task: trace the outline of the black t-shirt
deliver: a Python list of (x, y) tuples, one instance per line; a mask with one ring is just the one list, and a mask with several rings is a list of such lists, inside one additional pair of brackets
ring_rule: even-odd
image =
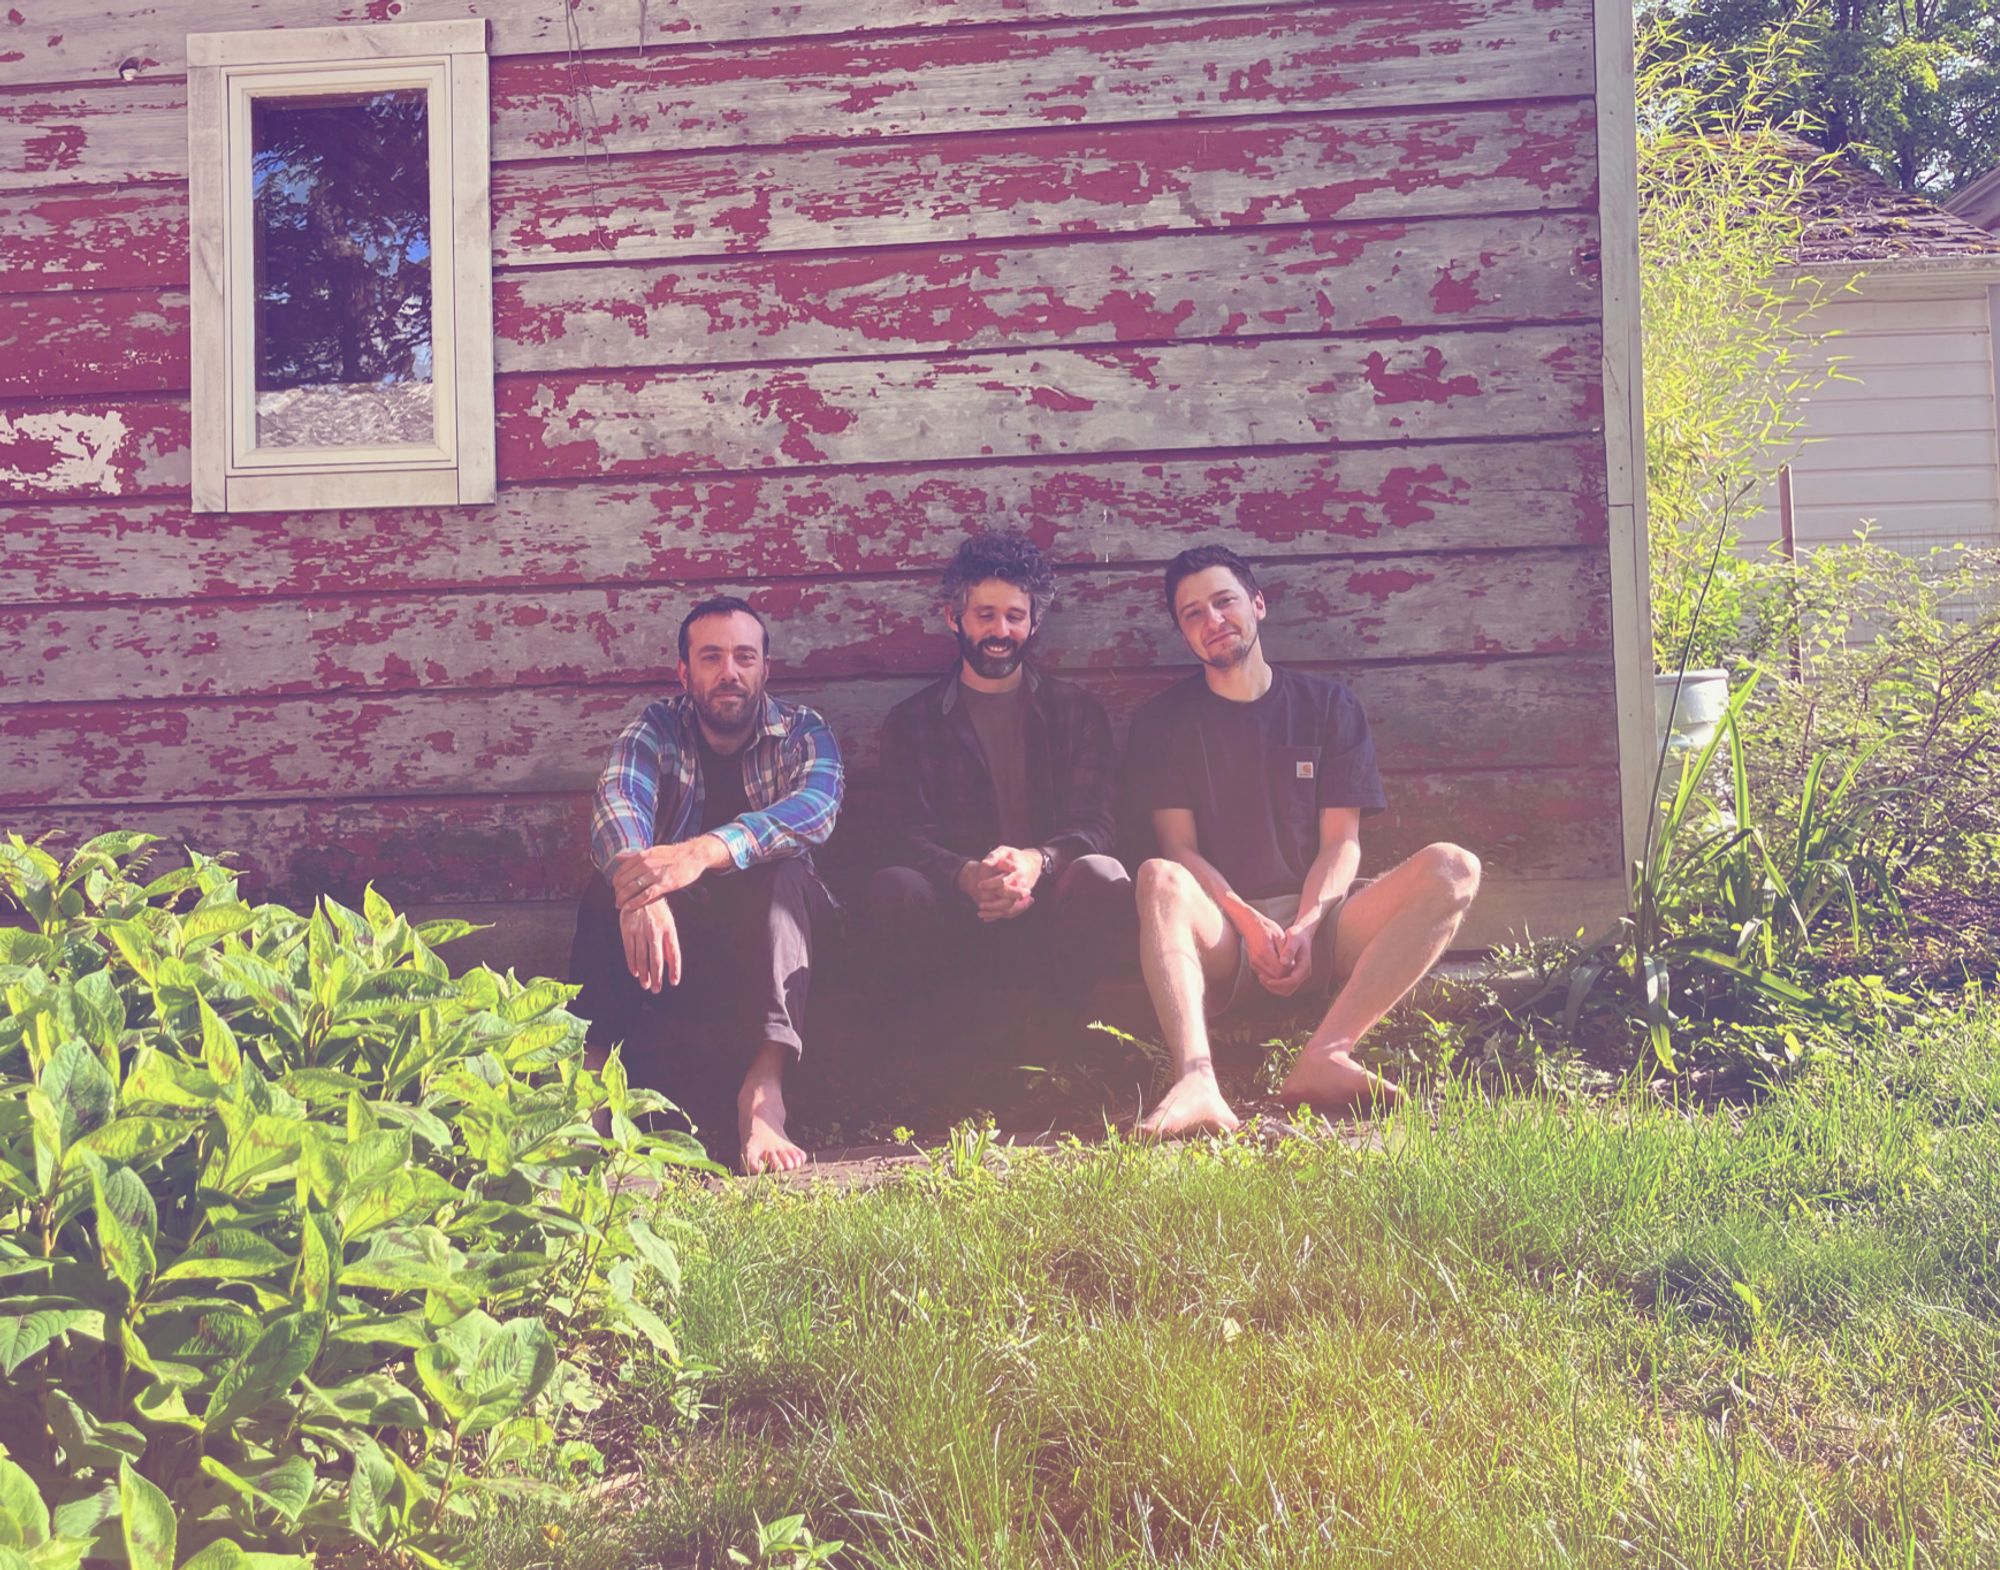
[(1321, 808), (1353, 807), (1371, 815), (1387, 806), (1365, 715), (1356, 696), (1338, 680), (1274, 665), (1270, 690), (1250, 703), (1217, 697), (1199, 672), (1143, 704), (1132, 720), (1128, 753), (1134, 801), (1143, 810), (1192, 809), (1199, 850), (1247, 900), (1299, 892), (1319, 848), (1318, 813)]
[(706, 833), (735, 819), (749, 810), (744, 778), (744, 750), (727, 754), (716, 752), (698, 726), (696, 730), (703, 805), (698, 833)]

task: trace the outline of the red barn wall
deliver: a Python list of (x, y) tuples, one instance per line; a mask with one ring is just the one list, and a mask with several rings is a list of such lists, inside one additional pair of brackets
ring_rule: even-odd
[[(670, 683), (677, 617), (697, 593), (742, 591), (773, 617), (781, 686), (826, 712), (864, 779), (885, 710), (949, 661), (934, 576), (968, 524), (1023, 523), (1063, 564), (1047, 659), (1098, 687), (1121, 717), (1188, 662), (1158, 603), (1159, 566), (1187, 543), (1226, 540), (1268, 573), (1273, 655), (1347, 676), (1374, 718), (1395, 808), (1364, 841), (1372, 865), (1438, 836), (1471, 844), (1490, 867), (1483, 930), (1524, 914), (1567, 928), (1621, 868), (1592, 10), (1589, 0), (1377, 0), (1189, 7), (1174, 0), (860, 0), (780, 7), (695, 0), (577, 6), (268, 0), (171, 0), (118, 12), (15, 0), (0, 37), (0, 828), (71, 835), (127, 824), (242, 857), (262, 895), (354, 897), (368, 878), (397, 899), (505, 910), (559, 963), (558, 934), (585, 872), (586, 791), (615, 729)], [(499, 500), (492, 508), (223, 516), (189, 513), (185, 31), (465, 15), (491, 21)]]

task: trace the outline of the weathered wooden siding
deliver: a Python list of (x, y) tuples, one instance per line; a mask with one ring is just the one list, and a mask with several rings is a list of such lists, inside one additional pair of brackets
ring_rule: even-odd
[(611, 732), (671, 679), (673, 626), (696, 592), (744, 591), (773, 615), (783, 683), (835, 720), (866, 796), (881, 715), (949, 657), (932, 585), (966, 524), (1024, 523), (1062, 564), (1047, 658), (1101, 689), (1121, 720), (1187, 658), (1157, 606), (1159, 565), (1189, 542), (1231, 540), (1271, 576), (1273, 652), (1349, 676), (1374, 715), (1396, 808), (1369, 836), (1371, 861), (1450, 834), (1486, 856), (1502, 908), (1538, 889), (1601, 888), (1619, 872), (1618, 751), (1612, 675), (1592, 13), (1588, 0), (1350, 0), (1240, 6), (1143, 0), (860, 0), (833, 9), (706, 0), (585, 0), (563, 12), (517, 0), (474, 0), (491, 24), (500, 499), (493, 508), (222, 516), (189, 512), (185, 32), (463, 15), (439, 0), (172, 0), (80, 17), (60, 0), (13, 0), (0, 39), (0, 817), (31, 833), (135, 823), (208, 848), (238, 848), (266, 893), (354, 892), (371, 877), (399, 899), (559, 905), (583, 877), (584, 792)]

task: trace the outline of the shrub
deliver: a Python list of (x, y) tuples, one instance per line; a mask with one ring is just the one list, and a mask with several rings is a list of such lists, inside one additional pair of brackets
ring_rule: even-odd
[(361, 914), (325, 900), (310, 915), (242, 902), (230, 871), (210, 858), (141, 883), (147, 835), (93, 839), (64, 864), (16, 836), (0, 846), (0, 879), (31, 925), (0, 930), (0, 1429), (0, 1566), (73, 1567), (84, 1559), (128, 1562), (138, 1570), (303, 1564), (302, 1553), (365, 1547), (412, 1564), (460, 1565), (452, 1528), (485, 1492), (526, 1486), (503, 1463), (544, 1450), (590, 1397), (592, 1359), (633, 1343), (673, 1356), (670, 1328), (646, 1299), (678, 1282), (675, 1248), (645, 1218), (647, 1187), (704, 1158), (689, 1136), (645, 1134), (638, 1124), (667, 1104), (628, 1085), (616, 1054), (600, 1073), (582, 1064), (582, 1023), (563, 1009), (574, 989), (475, 968), (453, 977), (435, 951), (466, 923), (412, 925), (369, 890)]
[(1821, 353), (1816, 315), (1832, 291), (1786, 271), (1803, 230), (1799, 195), (1822, 163), (1795, 138), (1800, 124), (1780, 109), (1779, 92), (1799, 43), (1796, 26), (1772, 29), (1759, 55), (1721, 73), (1713, 53), (1680, 37), (1677, 20), (1662, 11), (1642, 20), (1637, 95), (1647, 481), (1655, 667), (1673, 670), (1686, 653), (1694, 667), (1728, 665), (1771, 588), (1766, 562), (1739, 554), (1741, 527), (1801, 433), (1805, 399), (1835, 373)]

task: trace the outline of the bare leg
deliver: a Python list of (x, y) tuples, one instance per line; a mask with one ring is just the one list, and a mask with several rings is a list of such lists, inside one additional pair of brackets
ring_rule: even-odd
[(786, 1113), (782, 1093), (783, 1069), (794, 1055), (788, 1045), (766, 1042), (755, 1055), (738, 1094), (739, 1132), (742, 1144), (741, 1167), (746, 1174), (795, 1170), (805, 1165), (807, 1154), (786, 1136)]
[(1165, 1138), (1237, 1128), (1240, 1121), (1221, 1094), (1214, 1072), (1203, 1006), (1206, 989), (1232, 976), (1237, 962), (1237, 935), (1220, 910), (1188, 872), (1176, 862), (1156, 858), (1141, 865), (1137, 885), (1142, 972), (1174, 1062), (1176, 1081), (1159, 1103), (1140, 1123), (1138, 1132), (1146, 1138)]
[(1432, 844), (1350, 898), (1341, 911), (1336, 935), (1335, 974), (1342, 984), (1327, 1013), (1303, 1049), (1280, 1090), (1281, 1098), (1329, 1110), (1371, 1101), (1392, 1102), (1401, 1092), (1354, 1060), (1351, 1052), (1360, 1039), (1429, 971), (1448, 946), (1479, 887), (1480, 866), (1476, 857), (1454, 844)]

